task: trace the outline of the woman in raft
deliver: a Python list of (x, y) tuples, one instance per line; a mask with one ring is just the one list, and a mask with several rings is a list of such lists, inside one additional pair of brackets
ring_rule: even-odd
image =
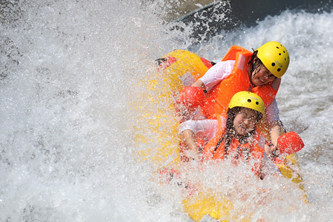
[[(261, 120), (265, 112), (264, 101), (257, 95), (247, 91), (242, 91), (235, 94), (229, 103), (226, 117), (221, 117), (222, 119), (226, 118), (225, 122), (218, 119), (214, 119), (196, 120), (193, 129), (184, 129), (179, 132), (183, 142), (193, 152), (192, 155), (187, 152), (187, 156), (192, 156), (193, 159), (198, 159), (199, 155), (202, 160), (232, 158), (232, 160), (248, 162), (252, 164), (252, 169), (256, 174), (262, 178), (264, 175), (262, 168), (264, 164), (266, 164), (266, 167), (272, 164), (272, 161), (266, 161), (270, 158), (264, 158), (265, 149), (269, 149), (268, 141), (265, 138), (256, 127), (257, 123)], [(199, 153), (199, 148), (196, 143), (196, 133), (207, 131), (207, 138), (209, 141), (204, 147), (202, 151), (202, 157)], [(263, 164), (263, 159), (267, 162)]]
[[(201, 105), (201, 111), (204, 117), (210, 119), (216, 119), (218, 115), (225, 115), (231, 98), (236, 93), (240, 91), (250, 91), (260, 96), (263, 100), (266, 111), (267, 124), (270, 134), (270, 138), (273, 145), (270, 150), (271, 154), (276, 148), (277, 140), (281, 133), (282, 129), (282, 124), (279, 118), (278, 112), (279, 112), (275, 98), (279, 88), (281, 80), (289, 65), (289, 54), (285, 47), (279, 42), (272, 41), (266, 43), (253, 52), (247, 50), (238, 46), (232, 46), (223, 59), (208, 70), (206, 74), (195, 82), (186, 93), (182, 92), (181, 96), (186, 100), (186, 95), (195, 94), (203, 94), (203, 89), (206, 94), (201, 96), (205, 99)], [(198, 124), (190, 120), (181, 124), (181, 130), (196, 128)], [(210, 128), (212, 132), (207, 133), (214, 133), (214, 129)]]

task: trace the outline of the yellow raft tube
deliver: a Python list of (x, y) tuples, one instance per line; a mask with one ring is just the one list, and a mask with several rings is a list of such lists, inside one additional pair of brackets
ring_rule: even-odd
[[(139, 160), (149, 160), (158, 170), (166, 166), (176, 166), (180, 161), (180, 156), (178, 132), (179, 119), (177, 119), (176, 112), (174, 106), (174, 95), (179, 94), (183, 87), (190, 85), (199, 78), (204, 75), (213, 64), (207, 60), (191, 52), (184, 50), (174, 50), (163, 56), (162, 58), (158, 59), (159, 65), (154, 75), (147, 77), (143, 84), (146, 90), (144, 95), (148, 104), (138, 104), (138, 108), (144, 113), (138, 120), (138, 125), (145, 124), (143, 128), (136, 127), (136, 141), (138, 145)], [(206, 214), (218, 221), (225, 217), (229, 210), (233, 208), (232, 202), (224, 200), (218, 200), (212, 195), (204, 193), (199, 194), (183, 200), (183, 205), (185, 210), (194, 221), (200, 221)], [(297, 158), (296, 154), (291, 154), (285, 159), (284, 163), (278, 165), (281, 173), (284, 177), (289, 178), (302, 190), (304, 191), (302, 176), (293, 169), (298, 169)], [(305, 192), (302, 199), (307, 203)], [(248, 221), (247, 218), (242, 221)]]

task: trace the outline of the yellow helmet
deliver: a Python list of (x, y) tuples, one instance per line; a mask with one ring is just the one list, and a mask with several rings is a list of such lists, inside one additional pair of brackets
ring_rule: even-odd
[(288, 68), (290, 59), (289, 58), (289, 54), (286, 48), (280, 43), (275, 41), (271, 41), (266, 43), (257, 49), (258, 53), (257, 52), (257, 56), (265, 66), (272, 74), (278, 78), (281, 78), (284, 74)]
[(257, 95), (251, 92), (245, 91), (240, 91), (233, 96), (229, 104), (229, 109), (231, 109), (235, 107), (243, 107), (255, 110), (259, 112), (263, 115), (264, 115), (265, 110), (264, 103), (260, 96)]

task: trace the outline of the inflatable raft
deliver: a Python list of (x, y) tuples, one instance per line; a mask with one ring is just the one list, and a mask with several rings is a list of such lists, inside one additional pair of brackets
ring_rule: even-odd
[[(181, 161), (181, 154), (179, 146), (178, 129), (179, 124), (182, 120), (177, 114), (175, 106), (175, 101), (180, 92), (185, 86), (189, 86), (206, 73), (208, 69), (215, 64), (191, 52), (183, 50), (175, 50), (165, 55), (161, 58), (157, 60), (158, 64), (157, 70), (154, 75), (148, 77), (142, 83), (146, 90), (145, 95), (146, 104), (138, 104), (139, 110), (144, 114), (138, 119), (139, 124), (144, 124), (144, 127), (136, 129), (136, 139), (138, 146), (138, 155), (140, 160), (145, 160), (150, 162), (157, 172), (165, 168), (176, 168)], [(189, 195), (184, 198), (183, 203), (184, 209), (194, 221), (199, 221), (206, 215), (218, 220), (224, 217), (233, 206), (231, 201), (219, 199), (215, 196), (207, 193), (198, 191), (196, 195)], [(298, 166), (296, 153), (286, 157), (284, 161), (278, 165), (279, 171), (285, 178), (289, 178), (299, 189), (304, 190), (302, 176), (297, 172)], [(306, 196), (304, 191), (303, 200), (306, 202)]]

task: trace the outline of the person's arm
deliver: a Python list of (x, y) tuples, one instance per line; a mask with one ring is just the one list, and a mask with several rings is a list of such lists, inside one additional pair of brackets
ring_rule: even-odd
[(279, 111), (276, 100), (275, 100), (267, 107), (266, 112), (267, 120), (269, 125), (270, 131), (270, 139), (273, 146), (270, 146), (270, 148), (271, 152), (267, 154), (271, 155), (274, 150), (275, 150), (277, 145), (277, 141), (281, 134), (284, 130), (281, 122), (279, 116)]
[(180, 133), (181, 142), (185, 145), (186, 149), (186, 154), (185, 154), (187, 158), (193, 159), (197, 159), (197, 158), (199, 155), (199, 148), (198, 148), (194, 132), (192, 130), (188, 129), (183, 131)]
[(199, 79), (194, 83), (191, 85), (194, 87), (198, 87), (204, 89), (202, 90), (206, 90), (206, 86), (205, 85), (201, 79)]
[(199, 133), (205, 137), (208, 140), (214, 137), (217, 131), (218, 127), (218, 121), (213, 119), (207, 119), (203, 120), (189, 120), (182, 123), (179, 127), (179, 134), (182, 142), (185, 146), (187, 151), (185, 155), (193, 159), (197, 159), (201, 151), (198, 146), (197, 144), (196, 135)]
[(277, 121), (273, 121), (269, 122), (270, 128), (270, 135), (272, 144), (276, 147), (277, 143), (277, 141), (280, 135), (281, 135), (282, 129), (282, 128), (280, 120), (275, 120)]
[(209, 91), (222, 81), (225, 78), (230, 75), (231, 72), (236, 61), (232, 60), (228, 60), (228, 61), (219, 62), (213, 66), (206, 72), (204, 76), (203, 76), (194, 83), (191, 85), (194, 86), (199, 87), (205, 90)]

